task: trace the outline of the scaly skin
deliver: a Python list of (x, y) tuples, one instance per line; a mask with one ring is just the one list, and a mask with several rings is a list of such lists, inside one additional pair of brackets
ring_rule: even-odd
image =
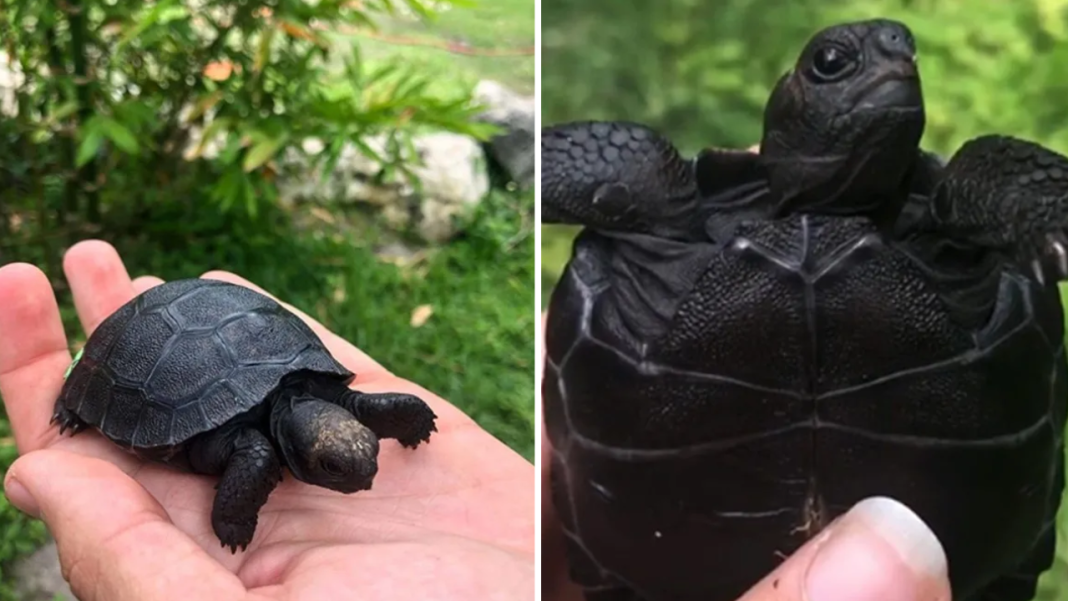
[(1001, 253), (1042, 282), (1068, 279), (1068, 158), (1041, 145), (1008, 136), (986, 135), (968, 141), (955, 153), (947, 165), (944, 177), (934, 192), (932, 229), (950, 237)]
[(697, 188), (691, 163), (682, 158), (672, 143), (648, 127), (628, 122), (575, 122), (544, 128), (541, 142), (542, 164), (542, 220), (546, 223), (580, 224), (592, 227), (638, 233), (673, 232), (695, 207)]
[(351, 413), (379, 439), (396, 439), (402, 446), (415, 449), (422, 442), (429, 442), (432, 433), (438, 431), (435, 422), (437, 417), (432, 409), (421, 399), (413, 395), (397, 393), (369, 393), (353, 390), (342, 384), (326, 379), (319, 379), (307, 382), (308, 390), (317, 397), (340, 406)]
[(281, 465), (270, 441), (258, 430), (240, 427), (220, 428), (208, 433), (191, 444), (189, 451), (190, 462), (194, 470), (203, 474), (220, 476), (211, 514), (212, 527), (222, 546), (236, 553), (237, 549), (246, 550), (256, 531), (259, 511), (282, 478)]

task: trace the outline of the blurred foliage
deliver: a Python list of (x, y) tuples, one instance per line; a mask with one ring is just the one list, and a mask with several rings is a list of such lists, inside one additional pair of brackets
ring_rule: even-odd
[[(401, 47), (374, 37), (382, 31), (434, 41), (522, 47), (533, 43), (534, 0), (236, 0), (103, 0), (0, 0), (0, 64), (17, 72), (13, 96), (0, 68), (0, 265), (19, 260), (39, 265), (52, 280), (72, 349), (85, 341), (60, 264), (64, 251), (77, 240), (95, 236), (116, 245), (132, 276), (152, 274), (171, 281), (222, 268), (242, 275), (314, 317), (394, 371), (447, 398), (528, 460), (533, 460), (533, 318), (531, 302), (534, 275), (533, 194), (498, 180), (461, 235), (446, 245), (427, 249), (383, 229), (360, 208), (337, 203), (280, 205), (274, 188), (281, 153), (302, 153), (302, 139), (322, 139), (326, 151), (307, 162), (326, 173), (346, 141), (373, 155), (364, 140), (373, 135), (389, 136), (381, 179), (406, 172), (411, 136), (427, 131), (449, 131), (482, 138), (493, 130), (471, 119), (480, 109), (470, 98), (477, 80), (505, 74), (505, 84), (532, 90), (534, 56), (464, 56), (433, 47)], [(0, 569), (36, 546), (46, 534), (41, 524), (21, 515), (0, 495)], [(16, 457), (8, 422), (0, 410), (0, 476)], [(0, 573), (0, 601), (14, 599), (6, 574)]]
[[(82, 217), (96, 223), (104, 210), (130, 200), (129, 189), (144, 190), (134, 202), (145, 204), (172, 198), (177, 187), (187, 194), (207, 194), (221, 210), (239, 209), (253, 216), (274, 197), (272, 159), (288, 148), (299, 151), (301, 140), (312, 136), (323, 140), (328, 150), (315, 158), (331, 166), (347, 141), (384, 163), (384, 179), (405, 168), (397, 158), (413, 131), (426, 126), (484, 137), (489, 130), (471, 121), (477, 110), (466, 90), (448, 97), (426, 91), (434, 77), (396, 61), (367, 65), (354, 47), (338, 66), (332, 55), (334, 47), (321, 31), (344, 26), (368, 26), (376, 15), (404, 9), (431, 16), (423, 0), (352, 2), (345, 0), (249, 0), (238, 2), (211, 0), (116, 0), (83, 4), (78, 0), (59, 4), (46, 0), (3, 0), (2, 20), (4, 48), (24, 80), (17, 90), (18, 115), (0, 131), (9, 140), (6, 168), (43, 192), (43, 211), (55, 210), (60, 219)], [(381, 157), (361, 141), (378, 132), (391, 136), (390, 153)], [(210, 159), (183, 170), (182, 159)], [(205, 174), (213, 183), (204, 188)]]
[[(5, 496), (0, 495), (0, 601), (21, 601), (5, 582), (7, 577), (4, 569), (10, 560), (32, 552), (46, 539), (47, 533), (43, 523), (29, 518), (10, 503)], [(0, 444), (0, 473), (4, 473), (17, 457), (16, 449), (10, 442), (11, 432), (7, 420), (0, 420), (0, 440), (5, 440), (6, 444)]]
[[(520, 93), (533, 95), (535, 84), (535, 34), (536, 26), (533, 0), (481, 0), (476, 11), (459, 9), (443, 11), (432, 20), (403, 27), (391, 21), (383, 22), (379, 30), (385, 38), (356, 35), (363, 56), (372, 60), (382, 56), (393, 57), (424, 73), (450, 72), (450, 78), (435, 78), (434, 85), (465, 86), (468, 90), (480, 79), (493, 79)], [(429, 51), (419, 43), (442, 42), (443, 37), (456, 52)], [(391, 43), (392, 36), (405, 36), (405, 45)]]
[[(927, 126), (923, 146), (947, 156), (968, 138), (991, 132), (1014, 134), (1068, 153), (1068, 81), (1068, 0), (1021, 0), (1009, 3), (986, 0), (765, 0), (685, 0), (620, 2), (612, 0), (542, 0), (542, 115), (544, 124), (583, 119), (625, 119), (647, 123), (669, 135), (686, 154), (707, 146), (747, 147), (760, 140), (763, 105), (776, 79), (791, 66), (804, 43), (818, 29), (837, 22), (873, 17), (887, 17), (904, 21), (916, 35), (927, 110)], [(542, 225), (543, 306), (569, 256), (575, 228)], [(1045, 580), (1039, 598), (1048, 601), (1068, 599), (1068, 528), (1062, 528), (1059, 543), (1060, 558)], [(1060, 522), (1068, 524), (1068, 501)]]

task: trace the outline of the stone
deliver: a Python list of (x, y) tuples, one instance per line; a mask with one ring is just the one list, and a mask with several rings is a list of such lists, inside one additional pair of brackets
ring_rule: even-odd
[(535, 129), (536, 103), (533, 97), (523, 96), (495, 81), (483, 80), (475, 87), (474, 94), (476, 102), (488, 108), (477, 118), (481, 121), (494, 124), (503, 129), (503, 133), (494, 136), (488, 143), (488, 152), (515, 183), (524, 188), (533, 184), (535, 177), (536, 134)]
[[(419, 185), (401, 172), (388, 181), (382, 181), (383, 164), (350, 144), (344, 146), (332, 171), (325, 179), (309, 158), (317, 156), (325, 146), (320, 140), (312, 139), (301, 141), (302, 153), (290, 148), (281, 160), (282, 167), (277, 178), (280, 201), (290, 205), (301, 201), (359, 203), (377, 206), (389, 225), (397, 229), (410, 229), (426, 242), (443, 243), (462, 231), (478, 206), (489, 192), (490, 184), (485, 162), (485, 154), (478, 142), (466, 136), (442, 132), (413, 136), (412, 144), (417, 156), (401, 156), (407, 169), (414, 175)], [(387, 155), (388, 139), (384, 136), (368, 137), (362, 142), (379, 156)]]
[(78, 601), (63, 577), (59, 561), (56, 543), (51, 541), (30, 555), (22, 558), (14, 563), (11, 570), (11, 577), (17, 598), (23, 601)]
[(18, 63), (5, 52), (0, 51), (0, 116), (7, 117), (16, 117), (18, 113), (17, 89), (24, 84), (25, 79)]

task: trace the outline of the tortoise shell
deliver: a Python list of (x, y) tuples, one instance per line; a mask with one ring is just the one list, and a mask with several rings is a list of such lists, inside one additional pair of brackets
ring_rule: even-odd
[(863, 218), (801, 216), (744, 224), (726, 247), (585, 230), (577, 238), (571, 260), (549, 303), (543, 392), (546, 430), (554, 450), (551, 471), (553, 500), (567, 535), (572, 578), (587, 589), (587, 598), (733, 601), (839, 514), (867, 496), (890, 496), (910, 506), (936, 532), (947, 552), (955, 599), (1030, 600), (1037, 576), (1053, 562), (1054, 519), (1064, 484), (1063, 436), (1068, 396), (1061, 297), (1055, 285), (1043, 286), (1007, 266), (998, 268), (985, 321), (973, 329), (953, 320), (927, 274), (935, 268), (951, 275), (960, 265), (924, 263), (905, 245), (882, 234)]
[(104, 320), (88, 339), (68, 375), (58, 402), (123, 448), (169, 454), (196, 435), (209, 431), (261, 405), (285, 378), (313, 372), (349, 383), (355, 376), (332, 357), (315, 333), (298, 317), (267, 296), (242, 286), (206, 279), (188, 279), (163, 283), (134, 298)]

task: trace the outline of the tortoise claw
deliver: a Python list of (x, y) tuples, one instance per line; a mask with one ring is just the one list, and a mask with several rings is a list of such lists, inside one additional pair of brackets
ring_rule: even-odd
[(58, 425), (60, 434), (63, 435), (69, 431), (72, 436), (78, 433), (82, 430), (87, 427), (87, 424), (72, 412), (63, 407), (58, 407), (55, 411), (50, 421), (50, 425)]
[(221, 547), (225, 549), (229, 549), (232, 555), (236, 555), (239, 548), (244, 553), (247, 549), (248, 544), (229, 544), (221, 541)]
[(1062, 279), (1068, 277), (1068, 250), (1064, 241), (1057, 236), (1051, 234), (1047, 234), (1048, 247), (1055, 259), (1058, 279)]
[(1034, 275), (1038, 283), (1043, 286), (1045, 285), (1045, 280), (1044, 271), (1043, 267), (1041, 263), (1038, 259), (1031, 260), (1031, 267)]

